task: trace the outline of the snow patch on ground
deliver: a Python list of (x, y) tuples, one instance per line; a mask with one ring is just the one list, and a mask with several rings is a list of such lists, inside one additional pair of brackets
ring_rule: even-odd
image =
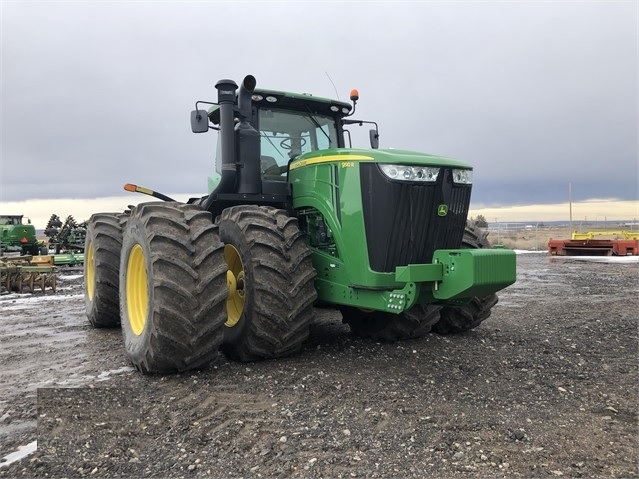
[(80, 375), (76, 373), (72, 374), (65, 379), (61, 380), (52, 379), (36, 384), (30, 384), (30, 386), (42, 387), (57, 386), (80, 386), (92, 381), (104, 381), (109, 380), (111, 376), (129, 372), (134, 372), (136, 369), (131, 366), (125, 366), (113, 370), (103, 371), (97, 375)]
[(0, 459), (0, 468), (8, 466), (11, 464), (20, 460), (37, 450), (37, 440), (24, 446), (20, 446), (17, 451), (11, 453)]
[(84, 275), (82, 274), (78, 274), (76, 275), (59, 275), (58, 280), (61, 281), (70, 281), (79, 279), (84, 277)]
[(598, 262), (605, 263), (639, 263), (639, 256), (589, 256), (551, 255), (546, 251), (542, 250), (538, 251), (524, 250), (519, 250), (513, 250), (517, 255), (530, 254), (546, 254), (550, 258), (559, 260), (572, 261)]
[(639, 256), (565, 256), (561, 258), (569, 259), (577, 261), (593, 262), (608, 263), (639, 263)]
[(68, 301), (83, 298), (84, 294), (64, 295), (41, 295), (23, 294), (11, 293), (13, 294), (4, 295), (0, 301), (1, 302), (11, 302), (11, 304), (2, 306), (2, 311), (6, 311), (13, 310), (11, 311), (26, 309), (34, 304), (55, 301)]

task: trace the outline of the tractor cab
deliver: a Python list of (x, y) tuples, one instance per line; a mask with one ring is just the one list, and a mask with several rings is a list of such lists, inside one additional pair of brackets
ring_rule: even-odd
[[(0, 225), (9, 225), (18, 226), (23, 224), (22, 217), (23, 219), (23, 215), (0, 215)], [(29, 219), (28, 221), (29, 225), (31, 222)]]
[(256, 108), (257, 118), (257, 126), (260, 136), (260, 159), (263, 176), (281, 175), (287, 172), (288, 164), (293, 160), (306, 153), (333, 148), (340, 144), (337, 127), (338, 119), (333, 115), (301, 111), (280, 109), (268, 107)]
[[(343, 117), (349, 114), (353, 108), (352, 104), (309, 95), (262, 89), (252, 91), (250, 117), (245, 120), (259, 133), (260, 170), (263, 181), (285, 181), (287, 168), (291, 161), (307, 153), (334, 148), (343, 148), (345, 144), (342, 126)], [(217, 175), (210, 179), (209, 186), (218, 182), (222, 175), (223, 155), (223, 133), (218, 136), (215, 167)], [(214, 129), (220, 130), (224, 128), (221, 124), (221, 109), (219, 104), (212, 105), (206, 114)], [(236, 109), (233, 120), (236, 137), (240, 120), (240, 110)], [(193, 131), (198, 132), (195, 125)]]
[[(213, 129), (219, 131), (215, 163), (215, 171), (208, 179), (208, 196), (200, 199), (193, 198), (189, 203), (199, 204), (217, 216), (222, 210), (235, 204), (245, 204), (268, 205), (292, 211), (292, 182), (289, 175), (293, 161), (299, 166), (308, 160), (317, 163), (334, 156), (340, 150), (352, 147), (351, 134), (344, 126), (370, 124), (376, 128), (370, 130), (370, 147), (377, 150), (379, 134), (376, 122), (348, 119), (354, 112), (360, 93), (352, 89), (350, 97), (351, 103), (305, 94), (255, 88), (256, 80), (249, 74), (239, 87), (231, 80), (220, 80), (216, 85), (218, 92), (218, 103), (196, 101), (196, 108), (191, 114), (191, 124), (193, 133), (202, 133)], [(208, 111), (197, 109), (200, 102), (211, 105)]]
[[(255, 89), (255, 79), (249, 74), (239, 87), (231, 80), (221, 80), (216, 84), (218, 99), (217, 103), (196, 101), (196, 109), (191, 114), (191, 124), (193, 133), (202, 133), (212, 129), (219, 131), (215, 163), (215, 173), (209, 177), (209, 195), (200, 201), (193, 200), (215, 214), (234, 204), (245, 204), (270, 205), (291, 210), (291, 187), (289, 175), (291, 163), (301, 158), (319, 156), (323, 150), (334, 150), (346, 147), (345, 136), (350, 140), (350, 136), (342, 126), (356, 121), (344, 119), (353, 112), (358, 96), (350, 95), (354, 104), (310, 95), (263, 89)], [(211, 105), (207, 112), (197, 107), (201, 102)]]

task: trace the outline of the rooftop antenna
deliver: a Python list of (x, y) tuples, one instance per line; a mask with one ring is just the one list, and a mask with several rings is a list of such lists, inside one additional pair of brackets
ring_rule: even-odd
[(336, 94), (337, 95), (337, 99), (340, 100), (339, 94), (337, 89), (334, 83), (329, 75), (327, 71), (325, 71), (325, 73), (331, 83), (332, 84)]

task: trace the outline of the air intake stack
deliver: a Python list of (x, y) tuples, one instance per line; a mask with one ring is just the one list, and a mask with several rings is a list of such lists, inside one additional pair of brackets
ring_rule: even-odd
[[(220, 109), (220, 143), (221, 165), (221, 179), (219, 184), (214, 193), (234, 193), (237, 175), (236, 162), (235, 158), (236, 150), (234, 131), (235, 101), (237, 85), (233, 80), (224, 79), (217, 82), (215, 86), (218, 91), (218, 102)], [(210, 200), (216, 195), (212, 194)]]

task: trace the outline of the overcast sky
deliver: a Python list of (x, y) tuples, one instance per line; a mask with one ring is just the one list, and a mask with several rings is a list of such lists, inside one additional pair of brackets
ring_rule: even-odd
[(637, 131), (638, 5), (637, 1), (567, 2), (229, 2), (19, 2), (1, 1), (1, 134), (0, 201), (65, 198), (90, 198), (119, 195), (127, 181), (170, 194), (206, 193), (206, 178), (212, 170), (216, 133), (195, 135), (190, 132), (189, 114), (196, 100), (216, 100), (214, 83), (223, 77), (240, 81), (249, 72), (257, 78), (258, 87), (336, 96), (329, 74), (342, 101), (353, 87), (360, 90), (356, 118), (379, 122), (381, 147), (409, 149), (461, 159), (475, 165), (474, 204), (497, 206), (565, 202), (571, 181), (574, 201), (600, 197), (638, 201)]

